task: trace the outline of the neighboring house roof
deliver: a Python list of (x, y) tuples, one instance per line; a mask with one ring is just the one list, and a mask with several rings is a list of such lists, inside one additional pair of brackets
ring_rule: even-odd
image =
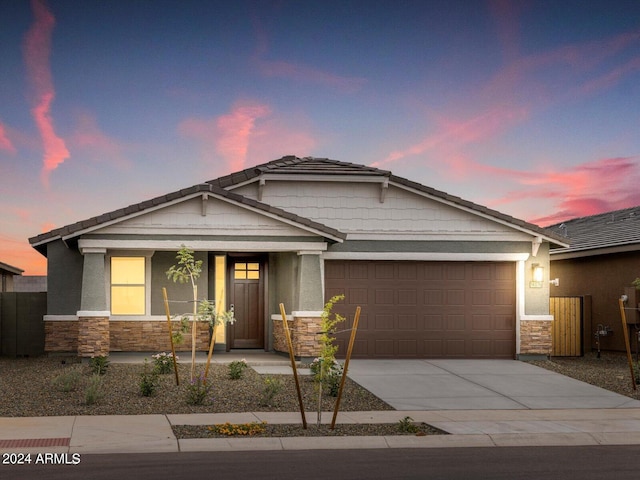
[(267, 204), (233, 193), (232, 189), (258, 180), (262, 184), (274, 178), (281, 179), (304, 178), (308, 176), (309, 180), (328, 176), (345, 181), (372, 181), (379, 182), (383, 191), (391, 183), (419, 192), (441, 202), (490, 218), (504, 224), (562, 246), (567, 246), (566, 238), (538, 226), (501, 213), (395, 175), (390, 172), (372, 167), (322, 158), (286, 156), (279, 159), (252, 167), (200, 184), (82, 221), (52, 230), (29, 239), (31, 245), (46, 255), (45, 245), (52, 240), (72, 238), (102, 225), (123, 219), (183, 198), (203, 193), (224, 198), (237, 204), (263, 211), (299, 225), (317, 231), (338, 242), (346, 239), (346, 234), (328, 226)]
[(5, 271), (11, 274), (16, 275), (20, 275), (25, 271), (21, 269), (7, 264), (2, 262), (0, 262), (0, 271)]
[(553, 259), (573, 258), (583, 256), (590, 256), (618, 252), (640, 250), (640, 206), (628, 208), (569, 220), (547, 227), (550, 230), (570, 241), (570, 247), (552, 248), (551, 253)]

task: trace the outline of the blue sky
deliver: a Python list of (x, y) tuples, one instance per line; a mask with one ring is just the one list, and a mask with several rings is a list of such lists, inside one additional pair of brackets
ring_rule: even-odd
[(287, 155), (316, 156), (374, 166), (540, 225), (640, 204), (640, 1), (374, 1), (164, 1), (68, 0), (30, 1), (4, 0), (0, 4), (0, 169), (2, 200), (0, 204), (0, 261), (25, 269), (25, 274), (45, 274), (45, 260), (29, 246), (27, 239), (45, 231)]

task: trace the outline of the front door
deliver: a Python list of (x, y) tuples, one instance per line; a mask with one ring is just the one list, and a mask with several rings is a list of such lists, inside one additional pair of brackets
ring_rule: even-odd
[(229, 326), (227, 344), (229, 349), (256, 348), (264, 348), (265, 343), (264, 338), (264, 260), (260, 257), (229, 257), (229, 263), (229, 302), (234, 308), (235, 323)]

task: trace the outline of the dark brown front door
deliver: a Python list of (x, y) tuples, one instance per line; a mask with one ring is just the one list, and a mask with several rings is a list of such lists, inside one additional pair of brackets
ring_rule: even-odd
[(238, 349), (243, 348), (264, 348), (264, 260), (259, 257), (231, 257), (228, 262), (230, 281), (229, 304), (234, 306), (235, 323), (228, 328), (228, 348)]

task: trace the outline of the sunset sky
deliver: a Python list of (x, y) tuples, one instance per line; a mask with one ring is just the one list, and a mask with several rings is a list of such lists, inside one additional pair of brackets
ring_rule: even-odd
[(640, 4), (639, 0), (419, 1), (242, 1), (0, 0), (0, 261), (25, 270), (25, 275), (46, 274), (46, 259), (29, 247), (28, 237), (286, 155), (325, 157), (373, 166), (540, 225), (640, 204)]

